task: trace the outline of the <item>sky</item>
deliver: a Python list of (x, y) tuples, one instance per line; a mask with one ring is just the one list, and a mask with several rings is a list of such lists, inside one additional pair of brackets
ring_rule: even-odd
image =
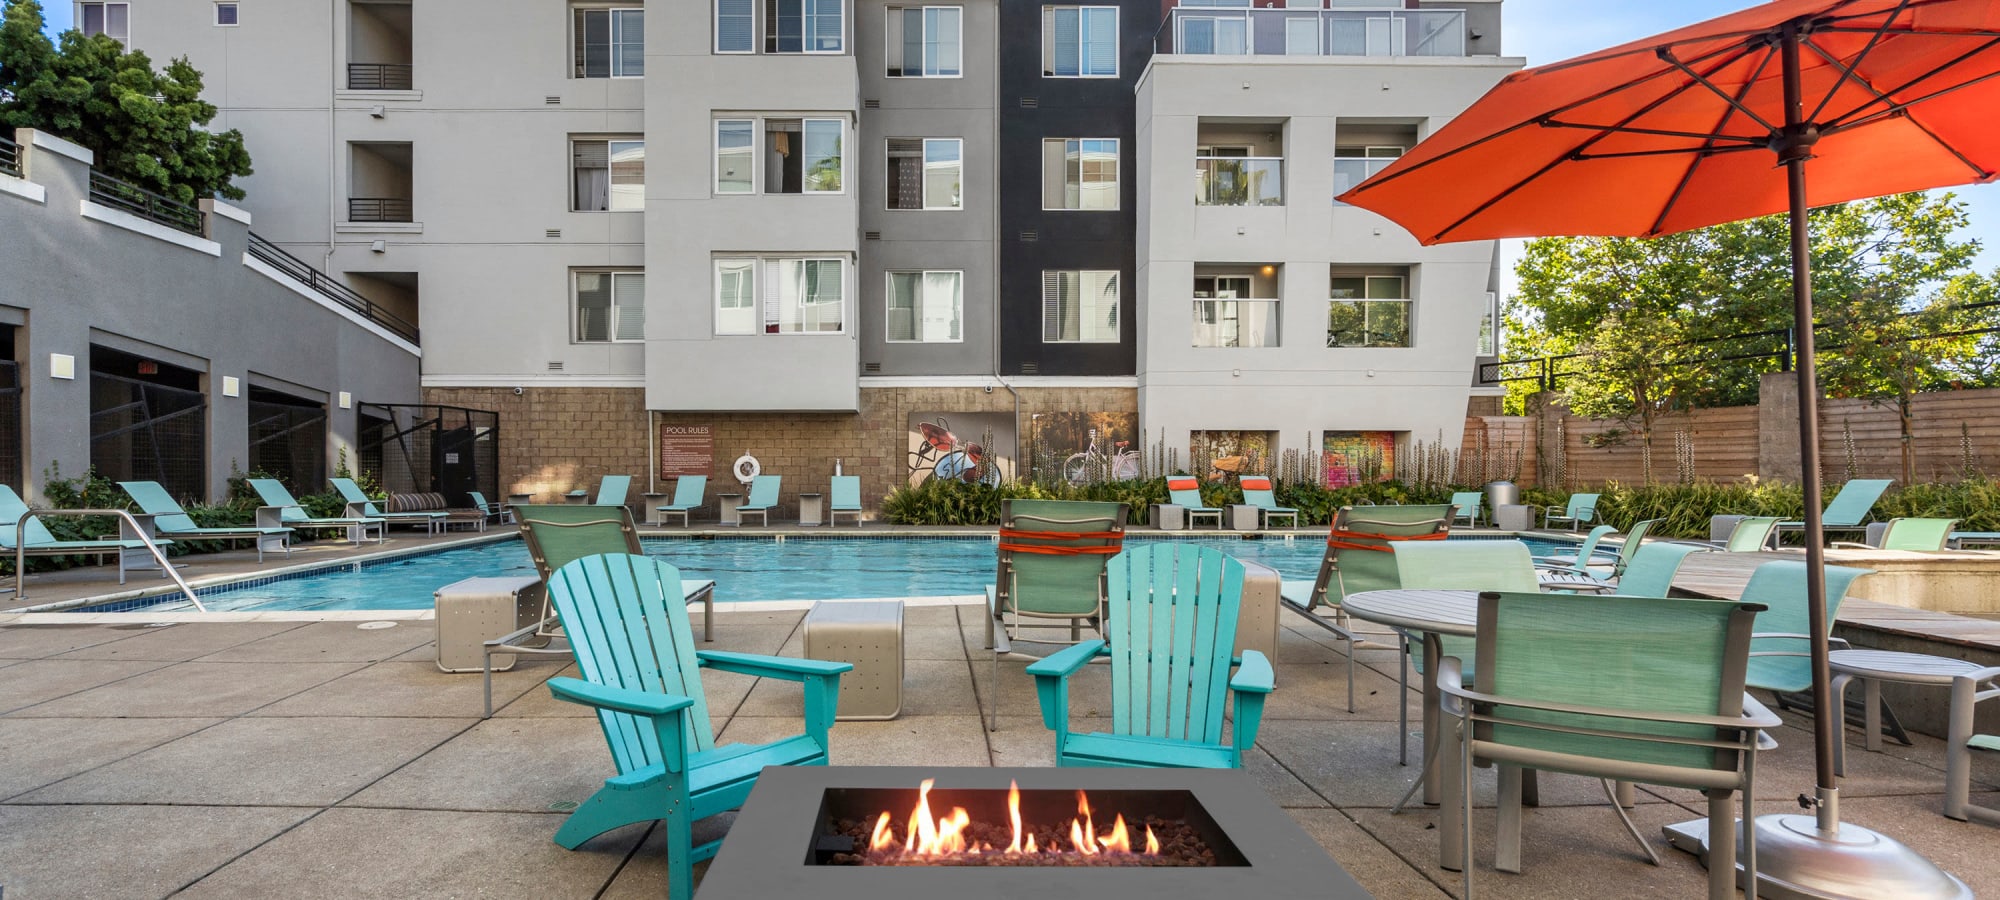
[[(1743, 0), (1538, 0), (1504, 0), (1502, 52), (1509, 56), (1524, 56), (1529, 66), (1555, 62), (1757, 5)], [(2000, 266), (2000, 182), (1951, 189), (1960, 199), (1967, 202), (1970, 225), (1959, 234), (1979, 240), (1983, 248), (1973, 267), (1987, 273)], [(1503, 296), (1511, 296), (1515, 286), (1513, 269), (1523, 251), (1522, 241), (1503, 241)]]

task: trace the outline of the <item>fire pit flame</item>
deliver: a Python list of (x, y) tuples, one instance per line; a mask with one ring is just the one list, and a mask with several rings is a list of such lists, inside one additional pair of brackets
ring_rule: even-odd
[[(938, 817), (932, 810), (928, 798), (936, 780), (921, 781), (917, 803), (912, 810), (901, 842), (896, 839), (890, 811), (880, 812), (868, 839), (869, 852), (918, 857), (976, 856), (997, 852), (992, 844), (971, 840), (972, 818), (964, 807), (953, 807), (948, 815)], [(1109, 832), (1098, 834), (1086, 793), (1077, 791), (1077, 816), (1069, 823), (1067, 848), (1052, 840), (1047, 847), (1039, 847), (1035, 835), (1023, 826), (1018, 783), (1010, 783), (1007, 806), (1012, 839), (1001, 853), (1009, 856), (1068, 853), (1083, 856), (1115, 854), (1159, 856), (1162, 848), (1150, 825), (1146, 826), (1143, 850), (1134, 851), (1131, 832), (1121, 813), (1117, 814)]]

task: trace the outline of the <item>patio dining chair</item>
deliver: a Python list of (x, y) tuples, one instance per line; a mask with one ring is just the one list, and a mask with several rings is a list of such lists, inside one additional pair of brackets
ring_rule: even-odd
[(1456, 525), (1459, 519), (1464, 519), (1467, 527), (1477, 527), (1484, 496), (1480, 491), (1453, 492), (1450, 502), (1455, 510), (1452, 525)]
[[(1015, 643), (1044, 644), (1082, 642), (1085, 624), (1103, 636), (1107, 560), (1121, 551), (1128, 508), (1124, 503), (1010, 499), (1002, 501), (995, 583), (986, 587), (988, 612), (987, 645), (993, 651), (993, 706), (987, 726), (995, 731), (1004, 691), (1000, 667), (1002, 657), (1016, 654)], [(1027, 636), (1031, 629), (1037, 634), (1066, 630), (1069, 639)]]
[[(1809, 569), (1803, 561), (1776, 560), (1757, 566), (1741, 593), (1742, 601), (1763, 607), (1756, 620), (1746, 682), (1748, 686), (1782, 694), (1809, 690), (1812, 683), (1807, 583)], [(1830, 635), (1841, 604), (1854, 581), (1873, 570), (1831, 565), (1824, 567), (1827, 638), (1836, 649), (1846, 647), (1846, 641)]]
[(1553, 527), (1557, 521), (1566, 521), (1573, 531), (1586, 523), (1596, 521), (1595, 506), (1601, 494), (1597, 493), (1572, 493), (1565, 505), (1560, 507), (1554, 506), (1545, 507), (1543, 511), (1543, 527)]
[(1441, 541), (1447, 537), (1453, 507), (1445, 505), (1343, 507), (1336, 512), (1316, 577), (1313, 581), (1283, 581), (1280, 593), (1282, 603), (1312, 623), (1332, 633), (1347, 644), (1347, 712), (1354, 712), (1355, 654), (1356, 635), (1340, 604), (1348, 593), (1400, 587), (1390, 548), (1398, 541)]
[[(1525, 542), (1508, 539), (1394, 545), (1392, 558), (1401, 588), (1537, 593), (1542, 588)], [(1399, 637), (1399, 680), (1399, 697), (1407, 698), (1409, 669), (1415, 668), (1420, 676), (1430, 676), (1423, 668), (1423, 654), (1411, 652), (1412, 645), (1422, 643), (1424, 634), (1415, 630), (1397, 629)], [(1474, 641), (1468, 637), (1439, 636), (1443, 655), (1460, 658), (1465, 671), (1476, 671)], [(1407, 761), (1407, 701), (1399, 706), (1399, 762)], [(1435, 736), (1439, 732), (1427, 721), (1425, 734)]]
[(2000, 825), (2000, 807), (1978, 805), (1971, 802), (1970, 784), (1973, 751), (2000, 752), (2000, 735), (1981, 735), (1974, 732), (1974, 716), (1976, 704), (2000, 697), (2000, 667), (1955, 675), (1951, 690), (1947, 732), (1947, 769), (1944, 813), (1947, 817), (1962, 821), (1977, 821)]
[[(1458, 805), (1461, 833), (1442, 837), (1461, 841), (1463, 897), (1474, 896), (1470, 777), (1478, 763), (1499, 766), (1495, 868), (1512, 873), (1521, 871), (1523, 770), (1543, 770), (1603, 779), (1609, 797), (1613, 780), (1698, 789), (1708, 797), (1710, 899), (1737, 897), (1737, 817), (1731, 797), (1740, 793), (1743, 822), (1754, 822), (1755, 761), (1760, 729), (1780, 726), (1783, 720), (1745, 694), (1745, 673), (1757, 604), (1713, 600), (1624, 597), (1591, 598), (1484, 591), (1479, 599), (1476, 653), (1481, 662), (1469, 689), (1459, 660), (1445, 659), (1437, 676), (1455, 747), (1445, 802)], [(1754, 828), (1744, 828), (1742, 839), (1743, 883), (1758, 883)], [(1655, 866), (1660, 862), (1617, 801), (1609, 805)]]

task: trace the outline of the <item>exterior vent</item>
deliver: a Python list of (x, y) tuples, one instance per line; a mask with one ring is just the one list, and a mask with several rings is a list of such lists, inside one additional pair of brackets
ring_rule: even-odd
[(553, 372), (564, 371), (564, 361), (548, 361), (547, 366), (547, 370)]
[(1038, 108), (1038, 97), (1020, 97), (1019, 102), (1020, 108), (1029, 109), (1033, 109)]
[(869, 109), (879, 109), (881, 105), (879, 99), (866, 99), (864, 102), (864, 108)]
[(562, 229), (545, 229), (545, 238), (550, 239), (560, 239), (563, 235)]
[(872, 241), (878, 241), (882, 239), (882, 233), (879, 231), (868, 231), (864, 233), (864, 239)]
[(1023, 230), (1019, 234), (1019, 240), (1022, 242), (1038, 242), (1038, 230)]
[(882, 368), (882, 364), (878, 362), (868, 362), (863, 364), (863, 369), (866, 374), (877, 374), (881, 372)]
[(557, 95), (546, 95), (544, 101), (546, 105), (561, 105), (563, 101), (561, 96)]
[(1038, 375), (1038, 363), (1032, 362), (1022, 362), (1019, 368), (1019, 374), (1026, 376)]

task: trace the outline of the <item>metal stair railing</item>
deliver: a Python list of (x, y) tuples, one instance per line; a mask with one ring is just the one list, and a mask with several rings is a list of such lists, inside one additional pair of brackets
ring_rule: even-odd
[[(193, 605), (200, 612), (208, 612), (189, 585), (137, 521), (128, 511), (117, 509), (41, 509), (24, 514), (15, 524), (15, 545), (14, 549), (15, 581), (14, 593), (17, 601), (25, 599), (24, 584), (26, 554), (25, 527), (31, 517), (53, 516), (114, 516), (131, 526), (131, 530)], [(88, 555), (89, 551), (83, 551), (78, 555)]]

